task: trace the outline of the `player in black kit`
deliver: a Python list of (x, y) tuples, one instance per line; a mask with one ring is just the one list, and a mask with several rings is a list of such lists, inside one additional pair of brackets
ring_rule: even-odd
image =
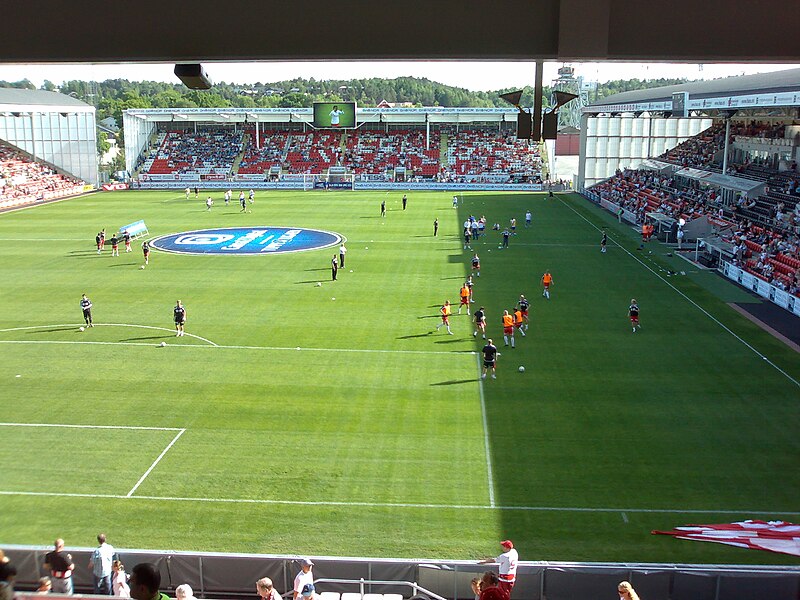
[(83, 293), (80, 303), (81, 308), (83, 313), (83, 317), (85, 322), (88, 327), (93, 327), (93, 323), (92, 316), (91, 312), (92, 304), (91, 300)]
[(496, 379), (496, 361), (498, 354), (497, 349), (493, 344), (492, 339), (488, 339), (486, 345), (482, 348), (483, 360), (483, 372), (481, 378), (485, 380), (488, 369), (492, 371), (491, 378)]
[(186, 319), (186, 310), (179, 299), (177, 303), (173, 310), (174, 312), (174, 319), (176, 330), (176, 337), (184, 336), (185, 332), (184, 330)]

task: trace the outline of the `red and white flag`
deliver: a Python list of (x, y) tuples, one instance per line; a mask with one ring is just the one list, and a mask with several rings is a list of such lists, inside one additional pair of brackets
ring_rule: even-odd
[(671, 535), (679, 539), (714, 542), (745, 548), (763, 550), (796, 556), (800, 556), (800, 524), (795, 524), (782, 521), (769, 521), (747, 520), (728, 524), (694, 525), (677, 527), (669, 531), (652, 531), (653, 534)]

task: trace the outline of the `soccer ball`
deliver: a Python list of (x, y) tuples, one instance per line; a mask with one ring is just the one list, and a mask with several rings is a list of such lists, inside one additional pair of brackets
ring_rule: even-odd
[(317, 282), (316, 285), (316, 287), (321, 287), (322, 285), (322, 283), (321, 282)]
[(85, 331), (85, 328), (84, 327), (80, 327), (79, 329), (81, 332)]
[(521, 373), (525, 372), (525, 370), (524, 366), (519, 366), (518, 371)]
[(165, 347), (167, 345), (166, 342), (162, 341), (160, 344), (161, 347)]
[(140, 268), (141, 270), (145, 269), (145, 265), (141, 265)]

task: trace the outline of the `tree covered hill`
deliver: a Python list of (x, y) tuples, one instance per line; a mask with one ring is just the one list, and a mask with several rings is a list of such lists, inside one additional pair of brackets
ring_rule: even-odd
[[(439, 83), (424, 78), (401, 77), (394, 79), (377, 78), (344, 80), (293, 79), (286, 81), (250, 84), (218, 83), (209, 91), (193, 91), (180, 84), (148, 81), (108, 80), (101, 82), (67, 81), (58, 86), (46, 80), (40, 89), (60, 92), (80, 99), (96, 106), (98, 121), (112, 115), (121, 126), (122, 111), (129, 108), (164, 108), (221, 107), (264, 108), (310, 106), (313, 101), (356, 101), (359, 106), (372, 107), (383, 101), (414, 106), (475, 107), (502, 107), (509, 106), (498, 96), (511, 88), (488, 92), (472, 91)], [(590, 102), (620, 92), (685, 83), (687, 79), (659, 79), (647, 80), (631, 79), (612, 81), (600, 84), (590, 96)], [(36, 89), (29, 80), (15, 82), (0, 81), (0, 87)], [(533, 102), (533, 87), (525, 87), (522, 99), (523, 106), (531, 106)], [(551, 89), (545, 85), (544, 101), (547, 106)]]

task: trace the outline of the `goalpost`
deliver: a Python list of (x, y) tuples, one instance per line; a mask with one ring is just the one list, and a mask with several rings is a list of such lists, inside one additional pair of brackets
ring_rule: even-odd
[(354, 190), (355, 175), (352, 173), (330, 173), (326, 174), (303, 174), (303, 191), (320, 190)]

